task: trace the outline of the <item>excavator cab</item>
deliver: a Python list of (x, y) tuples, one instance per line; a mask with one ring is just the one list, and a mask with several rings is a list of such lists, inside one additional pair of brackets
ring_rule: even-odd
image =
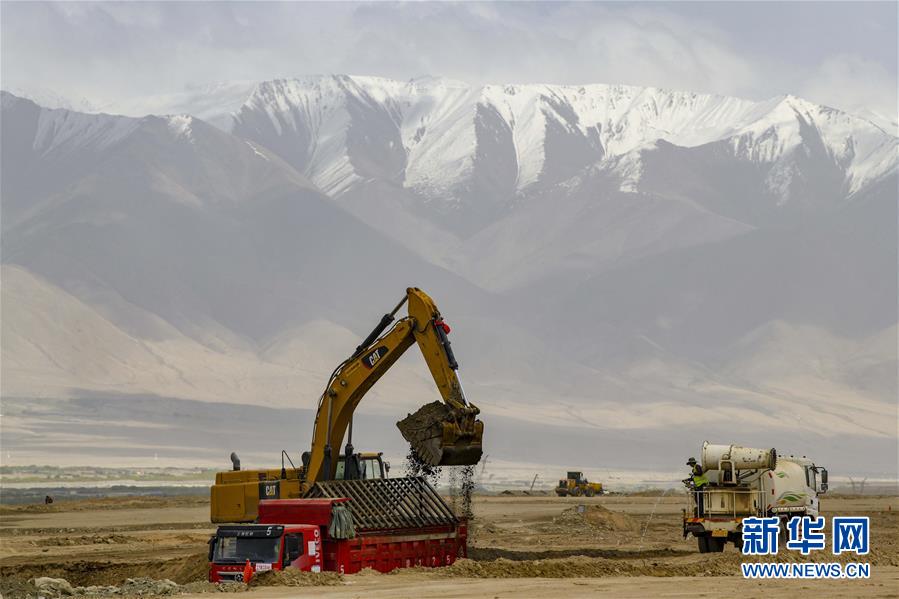
[[(356, 466), (353, 470), (355, 470), (355, 477), (360, 480), (379, 479), (388, 479), (389, 463), (384, 461), (381, 452), (364, 452), (355, 454)], [(346, 457), (341, 455), (338, 462), (335, 480), (342, 480), (347, 479)]]
[[(347, 460), (346, 454), (339, 454), (334, 480), (357, 479), (361, 480), (372, 479), (388, 479), (390, 464), (384, 461), (382, 452), (358, 452), (352, 454), (351, 460)], [(307, 451), (301, 455), (304, 471), (308, 469), (311, 453)], [(351, 466), (346, 465), (350, 462)]]

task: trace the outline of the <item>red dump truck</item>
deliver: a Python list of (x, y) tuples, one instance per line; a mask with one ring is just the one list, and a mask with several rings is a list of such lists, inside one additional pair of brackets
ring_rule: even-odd
[(351, 574), (368, 567), (385, 573), (397, 568), (420, 566), (433, 567), (450, 565), (458, 558), (467, 556), (467, 523), (457, 517), (443, 499), (423, 478), (408, 478), (317, 482), (303, 499), (260, 500), (257, 523), (246, 525), (221, 525), (210, 542), (210, 561), (209, 578), (210, 582), (243, 581), (248, 561), (252, 572), (293, 568), (311, 572), (330, 571)]

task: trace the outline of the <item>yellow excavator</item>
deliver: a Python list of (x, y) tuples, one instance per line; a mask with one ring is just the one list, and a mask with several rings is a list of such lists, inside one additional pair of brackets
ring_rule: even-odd
[[(218, 473), (211, 489), (211, 522), (251, 522), (256, 519), (259, 499), (301, 498), (316, 482), (339, 479), (386, 478), (386, 469), (380, 454), (356, 454), (352, 445), (352, 423), (355, 410), (367, 392), (403, 354), (413, 344), (418, 344), (443, 400), (425, 405), (396, 424), (421, 463), (433, 466), (476, 465), (482, 454), (483, 423), (477, 419), (479, 408), (467, 401), (457, 370), (458, 366), (448, 338), (449, 329), (432, 299), (418, 288), (408, 288), (404, 297), (390, 313), (384, 315), (379, 323), (350, 356), (335, 368), (319, 401), (314, 423), (311, 450), (303, 453), (301, 467), (295, 467), (283, 450), (281, 469), (241, 470), (237, 456), (232, 453), (233, 470)], [(397, 312), (408, 302), (408, 315), (394, 322)], [(349, 437), (343, 456), (333, 450), (339, 449), (348, 430)], [(285, 467), (285, 456), (292, 467)]]

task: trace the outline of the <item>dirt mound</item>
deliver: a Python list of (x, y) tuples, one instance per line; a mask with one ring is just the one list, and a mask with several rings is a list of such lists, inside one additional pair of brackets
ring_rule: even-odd
[(199, 553), (190, 556), (181, 561), (179, 565), (173, 571), (169, 573), (169, 577), (179, 583), (187, 583), (197, 581), (207, 581), (209, 570), (208, 554), (204, 553)]
[(115, 534), (107, 535), (87, 535), (67, 537), (46, 538), (34, 542), (34, 546), (46, 546), (50, 547), (61, 546), (71, 546), (101, 544), (123, 544), (128, 543), (132, 540), (123, 535)]
[(305, 587), (318, 586), (333, 586), (342, 584), (344, 579), (342, 574), (334, 572), (327, 572), (315, 573), (296, 570), (287, 570), (283, 571), (272, 570), (254, 574), (248, 586), (253, 587), (280, 586)]
[[(745, 558), (738, 552), (705, 555), (702, 560), (685, 562), (678, 556), (660, 552), (657, 556), (636, 560), (613, 559), (579, 556), (559, 559), (524, 560), (513, 560), (501, 558), (490, 561), (477, 561), (469, 559), (459, 559), (451, 566), (432, 570), (437, 575), (464, 578), (557, 578), (627, 576), (684, 577), (740, 576), (740, 564)], [(834, 557), (826, 555), (818, 556), (814, 559), (804, 558), (800, 555), (788, 554), (791, 559), (785, 559), (782, 554), (758, 561), (828, 561)]]
[(357, 573), (352, 576), (355, 576), (367, 577), (372, 576), (382, 576), (382, 573), (372, 568), (368, 567), (369, 568), (364, 568)]
[(179, 584), (206, 580), (208, 567), (207, 554), (203, 552), (180, 558), (164, 560), (153, 560), (130, 563), (111, 561), (69, 561), (61, 560), (57, 565), (43, 564), (29, 564), (0, 566), (0, 578), (14, 578), (23, 581), (39, 577), (49, 577), (65, 579), (74, 585), (84, 586), (95, 585), (123, 585), (128, 578), (154, 577), (170, 579)]
[(28, 587), (11, 588), (8, 597), (32, 597), (36, 596), (51, 598), (72, 596), (103, 597), (123, 596), (130, 597), (155, 597), (179, 594), (182, 589), (177, 583), (166, 579), (159, 580), (150, 578), (129, 578), (120, 586), (104, 586), (100, 585), (82, 586), (74, 586), (68, 581), (62, 578), (38, 577), (29, 581), (28, 585), (35, 589), (34, 594), (30, 593)]
[(472, 578), (557, 578), (623, 576), (654, 576), (658, 577), (679, 576), (734, 576), (739, 574), (739, 556), (733, 555), (727, 556), (714, 556), (700, 563), (682, 564), (674, 564), (665, 560), (632, 562), (619, 560), (578, 556), (560, 559), (532, 560), (516, 561), (502, 558), (491, 561), (481, 562), (468, 559), (459, 559), (451, 566), (437, 570), (440, 575), (449, 577)]
[(75, 586), (65, 579), (45, 577), (40, 577), (24, 582), (13, 579), (0, 579), (0, 589), (2, 596), (10, 599), (42, 597), (50, 598), (71, 597), (90, 597), (101, 598), (124, 597), (156, 597), (176, 595), (184, 593), (243, 592), (247, 590), (247, 586), (241, 583), (227, 583), (215, 584), (207, 582), (193, 582), (186, 585), (180, 585), (168, 579), (157, 579), (145, 577), (129, 578), (120, 586), (106, 585)]
[(33, 582), (14, 578), (0, 577), (0, 596), (5, 598), (32, 597), (36, 597), (38, 593), (38, 589)]
[(635, 575), (635, 567), (629, 564), (607, 560), (582, 557), (529, 561), (515, 561), (502, 558), (487, 562), (479, 562), (467, 559), (457, 560), (453, 565), (439, 570), (442, 575), (452, 577), (479, 578), (558, 578), (616, 576)]
[(143, 577), (139, 578), (129, 578), (119, 589), (118, 594), (129, 596), (156, 596), (177, 594), (180, 589), (178, 584), (168, 579), (158, 580), (150, 578)]
[(613, 532), (634, 532), (640, 530), (640, 523), (628, 514), (612, 511), (600, 505), (578, 505), (564, 510), (558, 517), (553, 520), (553, 524), (561, 528), (571, 529), (575, 532), (579, 529), (588, 528), (596, 531)]
[(559, 559), (574, 557), (582, 557), (612, 559), (616, 560), (672, 558), (695, 554), (695, 550), (683, 550), (670, 548), (658, 549), (616, 549), (593, 547), (586, 547), (566, 549), (528, 550), (514, 550), (492, 547), (468, 547), (468, 559), (481, 562), (492, 561), (502, 558), (512, 561), (525, 561)]
[(233, 592), (244, 592), (248, 590), (247, 585), (237, 582), (231, 582), (213, 583), (202, 581), (204, 582), (194, 582), (180, 586), (182, 593), (198, 594), (207, 593), (215, 593), (222, 592), (226, 593)]

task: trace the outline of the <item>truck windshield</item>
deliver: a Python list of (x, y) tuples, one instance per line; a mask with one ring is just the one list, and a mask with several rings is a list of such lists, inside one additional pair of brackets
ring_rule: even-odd
[(266, 563), (276, 563), (279, 556), (280, 538), (247, 538), (228, 536), (220, 536), (217, 540), (214, 561), (218, 563), (242, 563), (248, 560), (253, 563), (261, 562)]

